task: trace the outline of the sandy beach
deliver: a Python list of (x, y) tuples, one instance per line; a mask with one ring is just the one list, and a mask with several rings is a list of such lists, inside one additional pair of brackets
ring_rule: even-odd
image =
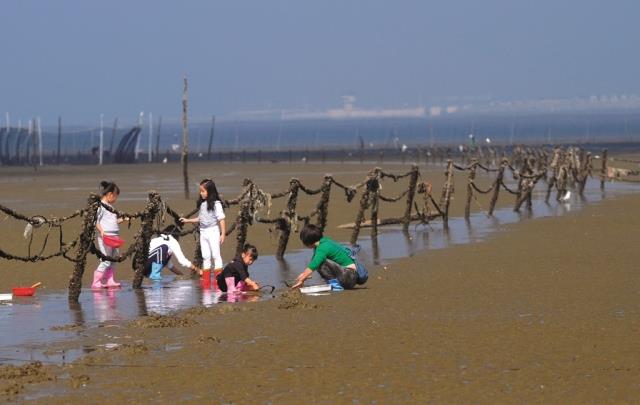
[[(197, 307), (166, 317), (147, 316), (130, 322), (112, 322), (93, 327), (75, 326), (82, 346), (98, 349), (67, 366), (47, 365), (20, 371), (5, 365), (0, 378), (5, 399), (30, 399), (43, 403), (96, 402), (104, 403), (139, 402), (302, 403), (546, 402), (563, 403), (606, 402), (634, 402), (640, 392), (640, 359), (636, 342), (640, 325), (638, 262), (639, 195), (628, 195), (595, 204), (559, 218), (541, 218), (508, 226), (485, 242), (432, 251), (371, 269), (371, 278), (363, 289), (317, 297), (286, 293), (270, 301), (215, 305), (211, 308)], [(51, 351), (79, 345), (75, 342), (51, 344)]]

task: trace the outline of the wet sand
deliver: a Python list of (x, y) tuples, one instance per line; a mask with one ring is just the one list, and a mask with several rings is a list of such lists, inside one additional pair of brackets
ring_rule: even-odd
[[(217, 305), (211, 308), (198, 307), (166, 317), (148, 317), (125, 323), (109, 322), (91, 328), (75, 327), (81, 344), (93, 351), (82, 359), (65, 366), (48, 366), (43, 370), (0, 370), (0, 382), (6, 399), (31, 399), (44, 403), (93, 402), (109, 403), (158, 401), (250, 403), (261, 402), (294, 403), (447, 402), (634, 402), (640, 393), (640, 355), (636, 347), (640, 320), (639, 241), (640, 195), (613, 198), (560, 218), (543, 218), (508, 226), (485, 242), (426, 252), (373, 269), (366, 288), (318, 297), (306, 297), (289, 293), (267, 302)], [(51, 351), (79, 345), (74, 342), (51, 344)]]

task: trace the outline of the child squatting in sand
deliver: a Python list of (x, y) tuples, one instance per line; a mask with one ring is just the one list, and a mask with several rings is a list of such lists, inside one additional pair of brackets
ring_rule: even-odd
[(368, 274), (364, 266), (355, 259), (355, 252), (348, 248), (339, 244), (328, 237), (323, 236), (322, 229), (312, 224), (308, 224), (300, 231), (300, 239), (305, 246), (314, 250), (313, 256), (307, 267), (296, 279), (291, 288), (299, 288), (303, 286), (305, 280), (311, 277), (313, 271), (317, 271), (324, 280), (328, 281), (335, 286), (336, 280), (343, 289), (352, 289), (358, 284), (364, 284), (368, 278)]

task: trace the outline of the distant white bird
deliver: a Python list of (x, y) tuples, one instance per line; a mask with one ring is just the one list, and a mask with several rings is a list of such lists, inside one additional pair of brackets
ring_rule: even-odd
[(403, 152), (407, 152), (406, 151), (408, 148), (406, 144), (403, 144), (401, 148), (402, 153)]
[(491, 139), (487, 137), (485, 141), (486, 141), (487, 144), (490, 144), (491, 143)]
[(164, 164), (168, 163), (168, 159), (166, 156), (162, 161), (163, 165)]
[(564, 196), (561, 197), (561, 201), (569, 201), (569, 200), (571, 197), (571, 191), (567, 190)]
[(458, 148), (460, 152), (463, 152), (464, 151), (464, 147), (463, 145), (459, 145)]

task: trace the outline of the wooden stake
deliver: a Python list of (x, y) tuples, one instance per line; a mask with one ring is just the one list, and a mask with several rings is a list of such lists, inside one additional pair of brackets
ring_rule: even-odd
[(183, 88), (182, 117), (182, 126), (183, 134), (182, 151), (181, 160), (183, 172), (184, 188), (184, 193), (185, 199), (189, 199), (189, 190), (188, 167), (188, 145), (189, 141), (188, 120), (188, 82), (186, 74), (183, 78), (183, 82), (184, 86)]
[(162, 121), (162, 117), (163, 116), (159, 115), (156, 133), (155, 155), (155, 161), (160, 161), (159, 153), (161, 129)]
[(493, 215), (493, 214), (498, 198), (504, 175), (504, 172), (508, 164), (508, 160), (503, 156), (500, 166), (498, 169), (498, 173), (494, 182), (493, 187), (494, 188), (490, 204), (488, 215)]
[(286, 209), (283, 213), (283, 223), (280, 230), (280, 236), (276, 256), (278, 259), (282, 259), (284, 256), (292, 228), (292, 225), (297, 222), (296, 206), (300, 184), (298, 179), (294, 178), (290, 180), (290, 193), (287, 201), (287, 205)]
[(82, 231), (80, 235), (78, 247), (75, 260), (74, 270), (69, 282), (69, 291), (68, 300), (71, 302), (77, 302), (81, 291), (82, 283), (82, 277), (85, 269), (86, 261), (86, 257), (89, 252), (95, 233), (95, 223), (98, 209), (100, 206), (100, 197), (95, 194), (91, 194), (87, 202), (87, 209), (84, 216)]
[(409, 183), (409, 190), (407, 195), (406, 204), (404, 215), (403, 230), (408, 230), (411, 220), (411, 214), (414, 203), (415, 196), (416, 190), (419, 174), (419, 169), (417, 165), (413, 165), (411, 171)]
[(453, 190), (453, 163), (451, 159), (448, 159), (447, 164), (446, 179), (443, 191), (443, 198), (441, 202), (441, 206), (443, 206), (443, 224), (446, 230), (448, 227), (448, 218), (450, 202), (451, 197)]
[(476, 174), (478, 162), (477, 159), (473, 159), (470, 167), (468, 179), (467, 190), (467, 196), (465, 210), (465, 219), (469, 220), (470, 216), (470, 209), (471, 203), (473, 196), (473, 188), (472, 184), (474, 181)]
[(215, 126), (215, 115), (212, 115), (209, 143), (208, 145), (207, 160), (211, 160), (212, 152), (212, 144), (214, 136)]
[(605, 189), (605, 181), (607, 174), (607, 161), (608, 149), (604, 149), (602, 155), (602, 163), (600, 177), (600, 189), (603, 190)]

